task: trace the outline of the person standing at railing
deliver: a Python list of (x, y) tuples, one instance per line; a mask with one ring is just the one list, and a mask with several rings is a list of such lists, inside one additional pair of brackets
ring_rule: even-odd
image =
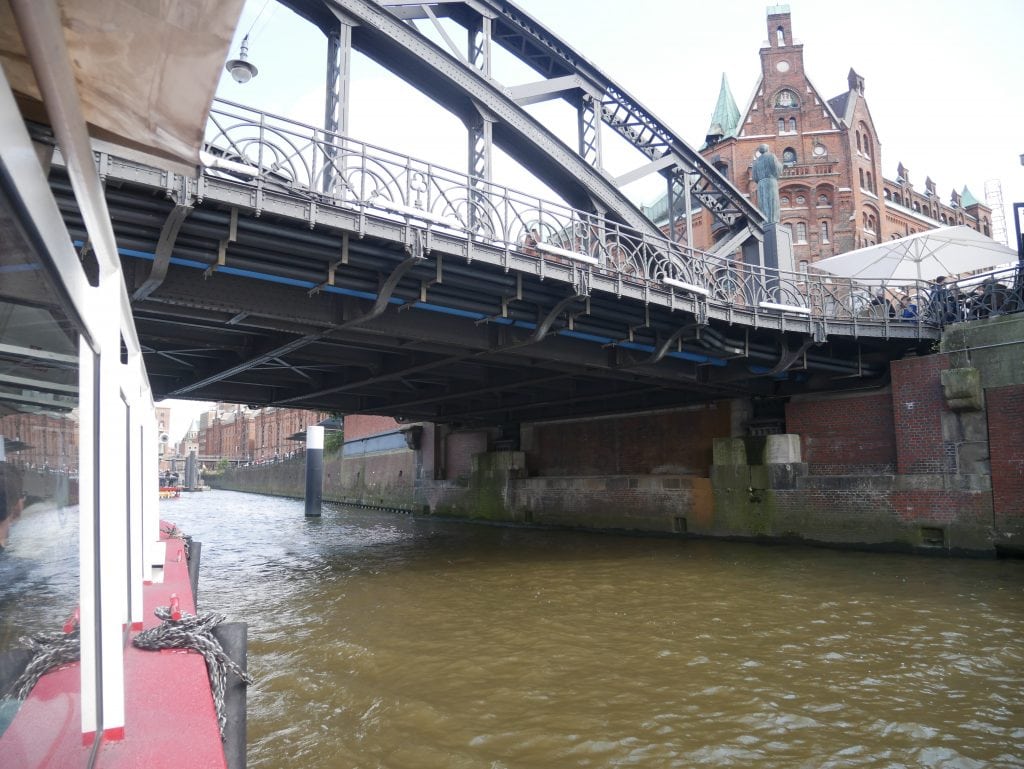
[(928, 315), (930, 319), (942, 325), (954, 322), (957, 318), (956, 304), (949, 289), (946, 285), (946, 276), (938, 276), (935, 280), (929, 299), (928, 308)]
[(916, 321), (918, 317), (918, 309), (917, 305), (913, 303), (909, 295), (903, 294), (899, 299), (900, 307), (899, 315), (902, 320), (909, 321)]
[(884, 288), (877, 288), (874, 298), (870, 302), (872, 317), (881, 320), (886, 318), (893, 319), (896, 317), (896, 310), (891, 301), (887, 298), (886, 293)]

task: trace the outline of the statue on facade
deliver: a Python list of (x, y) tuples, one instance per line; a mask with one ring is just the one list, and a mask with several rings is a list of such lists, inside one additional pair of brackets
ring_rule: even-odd
[(765, 216), (766, 224), (778, 223), (780, 219), (780, 207), (778, 179), (783, 170), (783, 166), (777, 157), (771, 153), (768, 144), (762, 143), (758, 148), (757, 155), (752, 166), (752, 176), (757, 185), (757, 196), (758, 206)]

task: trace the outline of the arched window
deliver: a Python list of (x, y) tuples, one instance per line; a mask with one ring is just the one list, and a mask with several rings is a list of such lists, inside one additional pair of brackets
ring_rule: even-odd
[(863, 169), (859, 169), (860, 186), (863, 190), (865, 187), (865, 178), (864, 171)]
[(790, 197), (783, 195), (785, 196), (780, 196), (780, 206), (784, 207), (788, 207), (790, 204)]
[(807, 230), (805, 222), (799, 222), (796, 224), (795, 243), (802, 244), (807, 242)]
[(795, 199), (795, 203), (799, 206), (803, 206), (806, 202), (806, 198), (802, 195), (797, 195)]
[(789, 131), (795, 133), (797, 130), (797, 125), (795, 116), (789, 119)]
[(783, 89), (776, 94), (774, 106), (778, 109), (794, 109), (798, 107), (799, 103), (797, 95), (793, 90), (787, 89)]
[(782, 160), (784, 166), (793, 166), (797, 161), (797, 155), (795, 149), (791, 147), (784, 148)]
[(857, 148), (858, 152), (860, 152), (862, 148), (861, 137), (860, 131), (856, 131), (856, 140)]
[(778, 118), (778, 133), (785, 133), (785, 118)]
[(817, 202), (818, 207), (830, 207), (830, 200), (826, 194), (823, 193), (818, 195)]
[(799, 260), (799, 272), (803, 274), (807, 274), (808, 270), (808, 260)]
[(778, 46), (785, 46), (785, 41), (784, 28), (781, 26), (779, 26), (776, 31), (776, 40)]
[(867, 189), (874, 191), (874, 187), (873, 178), (870, 171), (866, 173), (867, 185)]
[(883, 195), (886, 200), (891, 200), (891, 194), (889, 189), (884, 189), (883, 194)]
[(863, 154), (868, 157), (870, 157), (870, 134), (865, 131), (863, 135)]
[(919, 202), (915, 201), (914, 200), (913, 206), (913, 210), (919, 213), (921, 212), (921, 207)]

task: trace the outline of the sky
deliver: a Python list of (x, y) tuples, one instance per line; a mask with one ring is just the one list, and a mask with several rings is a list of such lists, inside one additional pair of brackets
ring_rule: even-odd
[[(1007, 231), (1013, 240), (1012, 202), (1024, 202), (1024, 136), (1020, 96), (1024, 73), (1019, 32), (1024, 28), (1023, 0), (860, 0), (850, 3), (798, 0), (789, 3), (795, 39), (804, 44), (804, 65), (811, 82), (827, 99), (846, 91), (850, 67), (865, 78), (865, 95), (881, 146), (882, 169), (886, 178), (894, 178), (901, 161), (919, 189), (930, 176), (944, 201), (965, 186), (981, 201), (991, 180), (1001, 183)], [(741, 111), (747, 105), (760, 72), (759, 48), (767, 42), (766, 3), (755, 0), (717, 0), (713, 3), (643, 0), (514, 0), (516, 4), (563, 40), (696, 148), (703, 142), (724, 72)], [(229, 57), (236, 57), (242, 36), (249, 34), (249, 58), (260, 70), (249, 84), (239, 85), (224, 73), (217, 96), (318, 126), (323, 117), (326, 42), (319, 31), (272, 0), (247, 0)], [(462, 171), (465, 167), (465, 134), (461, 122), (380, 67), (355, 53), (353, 63), (350, 136)], [(559, 102), (531, 106), (528, 110), (575, 147), (575, 114)], [(494, 181), (547, 197), (546, 190), (511, 159), (497, 152)], [(643, 163), (640, 155), (604, 131), (606, 169), (616, 176)], [(504, 86), (535, 81), (536, 75), (502, 51), (494, 57), (494, 77)], [(661, 183), (650, 177), (624, 190), (638, 203), (651, 202), (663, 192)], [(172, 411), (172, 430), (184, 431), (196, 408), (185, 406)], [(455, 40), (465, 39), (451, 28)]]

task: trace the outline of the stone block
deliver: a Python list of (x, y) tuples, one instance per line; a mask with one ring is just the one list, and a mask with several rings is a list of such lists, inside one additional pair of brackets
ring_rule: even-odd
[(770, 487), (768, 465), (753, 465), (749, 467), (749, 475), (750, 481), (749, 486), (758, 489), (766, 489)]
[(713, 442), (713, 464), (722, 466), (737, 465), (747, 465), (747, 454), (745, 444), (743, 438), (715, 438)]
[(956, 412), (973, 411), (980, 411), (983, 407), (983, 398), (980, 373), (977, 368), (957, 368), (944, 370), (940, 373), (944, 397), (950, 409)]
[(711, 478), (713, 489), (741, 489), (745, 491), (751, 485), (749, 465), (716, 465), (711, 468)]
[(795, 434), (778, 434), (766, 436), (765, 459), (765, 464), (789, 464), (801, 462), (801, 443), (800, 436)]
[(969, 412), (961, 414), (961, 425), (963, 440), (973, 442), (988, 442), (988, 424), (986, 416), (983, 412)]
[(797, 486), (797, 478), (807, 475), (808, 469), (807, 463), (792, 463), (778, 464), (772, 464), (767, 466), (769, 488), (778, 490), (787, 489), (795, 489)]

